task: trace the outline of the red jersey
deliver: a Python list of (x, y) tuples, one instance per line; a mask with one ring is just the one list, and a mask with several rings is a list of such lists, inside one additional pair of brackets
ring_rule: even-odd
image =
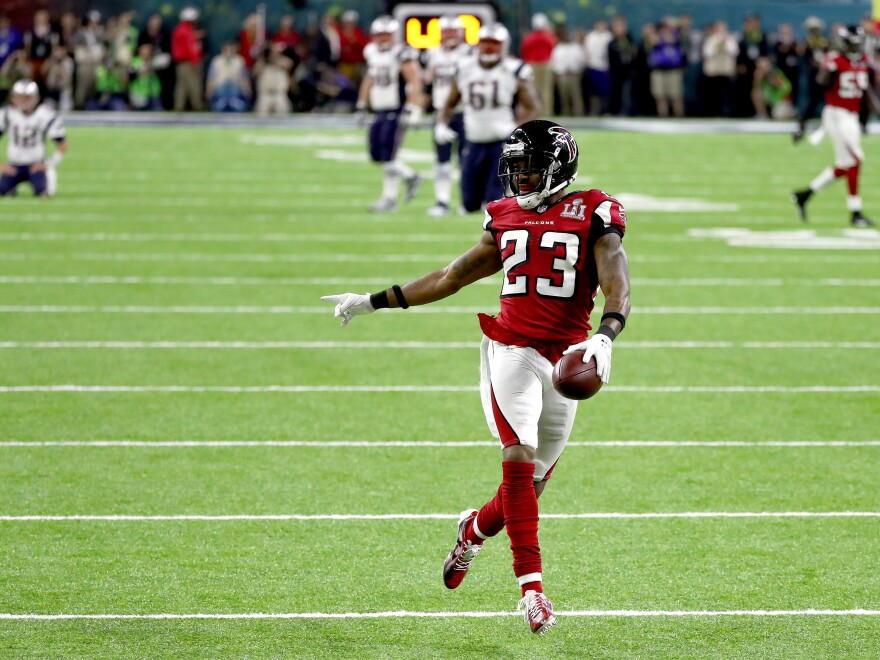
[(862, 97), (869, 84), (869, 62), (865, 55), (854, 61), (837, 51), (831, 51), (826, 54), (822, 64), (823, 68), (832, 74), (831, 81), (825, 93), (825, 101), (827, 105), (843, 108), (852, 112), (859, 112)]
[(500, 297), (500, 312), (497, 318), (481, 315), (480, 321), (484, 333), (491, 339), (513, 345), (533, 347), (552, 362), (556, 362), (567, 347), (584, 339), (591, 328), (589, 321), (599, 283), (593, 253), (595, 241), (612, 231), (623, 237), (626, 227), (625, 211), (618, 201), (598, 189), (584, 192), (573, 192), (549, 207), (542, 205), (533, 210), (522, 210), (514, 197), (491, 202), (487, 207), (484, 229), (493, 233), (502, 260), (504, 276)]

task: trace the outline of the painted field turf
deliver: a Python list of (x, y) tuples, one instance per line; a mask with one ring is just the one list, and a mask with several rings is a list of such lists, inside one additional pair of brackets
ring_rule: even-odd
[[(830, 162), (830, 147), (792, 146), (788, 135), (677, 135), (581, 132), (581, 188), (601, 187), (627, 206), (634, 312), (615, 348), (611, 386), (581, 407), (571, 441), (620, 441), (619, 446), (570, 446), (541, 500), (545, 586), (559, 613), (559, 625), (539, 640), (513, 612), (518, 596), (505, 535), (489, 542), (458, 591), (444, 589), (439, 568), (454, 539), (456, 513), (490, 498), (500, 478), (499, 454), (490, 441), (478, 397), (478, 312), (497, 310), (498, 276), (428, 308), (384, 312), (341, 329), (321, 294), (373, 291), (444, 265), (479, 239), (481, 215), (430, 220), (431, 181), (396, 215), (367, 214), (380, 188), (380, 170), (366, 162), (362, 133), (322, 129), (72, 128), (56, 200), (32, 200), (26, 194), (0, 203), (0, 562), (0, 657), (525, 657), (876, 657), (880, 632), (880, 376), (880, 233), (848, 230), (842, 182), (811, 199), (809, 225), (800, 223), (787, 196)], [(862, 192), (867, 215), (880, 215), (878, 140), (867, 138)], [(403, 156), (427, 175), (433, 166), (428, 131), (408, 134)], [(580, 514), (719, 514), (669, 518), (576, 517)], [(137, 519), (81, 520), (76, 516), (132, 516)], [(688, 446), (689, 442), (730, 442), (733, 446)], [(273, 440), (308, 442), (309, 446), (272, 445)], [(770, 517), (761, 513), (836, 515)], [(211, 441), (254, 441), (214, 447)]]

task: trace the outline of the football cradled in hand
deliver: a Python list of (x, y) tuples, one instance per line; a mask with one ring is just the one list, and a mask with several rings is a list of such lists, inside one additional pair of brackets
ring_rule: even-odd
[(591, 357), (587, 363), (583, 362), (584, 350), (579, 350), (565, 355), (555, 364), (552, 374), (553, 387), (564, 397), (576, 400), (585, 400), (596, 394), (602, 386), (602, 382), (596, 372), (597, 367), (595, 358)]

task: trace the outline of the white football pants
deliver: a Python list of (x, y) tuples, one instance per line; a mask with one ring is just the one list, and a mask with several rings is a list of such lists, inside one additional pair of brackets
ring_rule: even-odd
[(835, 157), (835, 167), (842, 169), (847, 169), (856, 165), (858, 161), (864, 160), (864, 153), (861, 146), (861, 130), (858, 119), (858, 114), (838, 107), (826, 105), (822, 113), (822, 126), (830, 137), (833, 145)]
[(481, 397), (488, 425), (494, 437), (499, 438), (503, 446), (521, 444), (536, 449), (534, 481), (543, 480), (559, 458), (568, 440), (575, 417), (578, 402), (563, 397), (552, 387), (552, 364), (535, 349), (506, 345), (484, 337), (481, 346)]

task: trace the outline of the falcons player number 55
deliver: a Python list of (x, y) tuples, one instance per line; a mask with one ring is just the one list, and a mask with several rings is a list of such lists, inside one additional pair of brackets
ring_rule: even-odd
[[(577, 271), (574, 266), (579, 256), (580, 238), (576, 234), (564, 232), (549, 231), (542, 234), (539, 245), (541, 249), (554, 250), (560, 245), (565, 246), (565, 258), (556, 257), (553, 261), (552, 272), (561, 274), (561, 284), (555, 284), (553, 279), (546, 277), (535, 277), (535, 291), (542, 296), (567, 299), (574, 296)], [(526, 274), (515, 275), (515, 269), (528, 261), (529, 230), (523, 229), (504, 231), (499, 241), (502, 249), (502, 265), (505, 276), (500, 297), (522, 296), (528, 294), (528, 279)], [(512, 244), (512, 250), (507, 249)]]
[(868, 73), (865, 71), (845, 71), (840, 73), (839, 80), (839, 88), (838, 93), (841, 98), (861, 98), (864, 90), (868, 89), (869, 85)]

